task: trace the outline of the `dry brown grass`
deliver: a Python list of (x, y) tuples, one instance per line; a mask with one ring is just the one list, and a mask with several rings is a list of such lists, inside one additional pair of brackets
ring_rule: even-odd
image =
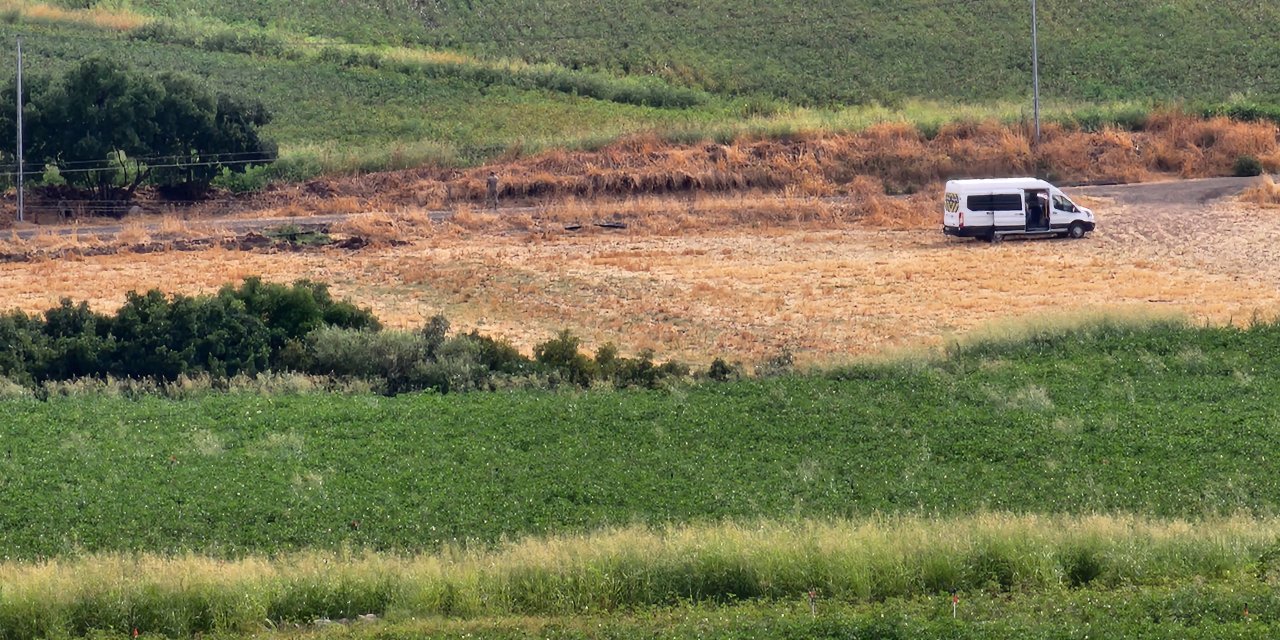
[(1258, 205), (1267, 208), (1280, 208), (1280, 186), (1268, 175), (1261, 176), (1257, 183), (1245, 190), (1241, 197), (1242, 201)]
[(23, 0), (0, 0), (0, 12), (15, 13), (23, 19), (36, 22), (71, 23), (118, 31), (131, 31), (148, 23), (150, 19), (142, 15), (126, 9), (112, 9), (101, 6), (80, 10), (67, 9), (38, 2), (27, 2)]
[[(462, 211), (477, 230), (446, 224), (429, 233), (393, 214), (370, 214), (348, 231), (410, 241), (407, 245), (384, 244), (354, 252), (333, 248), (301, 253), (258, 253), (229, 250), (87, 257), (49, 270), (47, 262), (0, 264), (0, 307), (40, 311), (67, 295), (108, 311), (120, 305), (125, 290), (155, 287), (188, 294), (215, 291), (221, 285), (253, 274), (282, 282), (307, 277), (331, 282), (335, 293), (369, 306), (391, 326), (412, 327), (441, 312), (458, 328), (504, 336), (526, 351), (564, 327), (583, 337), (589, 349), (610, 340), (629, 351), (651, 348), (661, 357), (704, 363), (717, 356), (754, 363), (790, 346), (802, 363), (831, 363), (892, 347), (933, 344), (999, 320), (1098, 312), (1184, 313), (1199, 320), (1239, 321), (1280, 308), (1280, 217), (1257, 217), (1255, 206), (1219, 205), (1210, 214), (1216, 225), (1207, 230), (1179, 211), (1164, 214), (1107, 204), (1102, 228), (1085, 241), (1009, 242), (999, 245), (944, 240), (935, 228), (916, 230), (840, 223), (850, 210), (805, 198), (785, 199), (717, 197), (677, 203), (653, 198), (635, 198), (620, 211), (636, 220), (627, 230), (506, 234), (491, 232), (503, 222), (491, 214)], [(606, 218), (619, 211), (580, 204), (518, 223), (551, 227), (585, 216)], [(761, 221), (717, 226), (711, 220), (741, 220)]]
[(115, 234), (114, 241), (120, 245), (135, 245), (149, 243), (152, 238), (150, 229), (144, 220), (135, 217), (131, 217), (122, 223), (120, 231)]
[[(465, 202), (477, 206), (484, 202), (486, 177), (491, 169), (500, 173), (500, 196), (504, 205), (578, 200), (623, 199), (665, 195), (769, 193), (818, 197), (847, 196), (856, 201), (889, 191), (920, 190), (951, 177), (1030, 175), (1048, 169), (1059, 182), (1133, 182), (1160, 176), (1201, 177), (1228, 175), (1238, 156), (1260, 157), (1268, 168), (1280, 165), (1276, 125), (1198, 118), (1170, 111), (1153, 116), (1146, 131), (1132, 132), (1111, 128), (1096, 132), (1069, 130), (1054, 124), (1045, 126), (1043, 143), (1033, 149), (1026, 131), (994, 122), (949, 123), (930, 139), (913, 126), (901, 122), (880, 124), (856, 133), (809, 133), (785, 141), (743, 138), (731, 144), (672, 145), (653, 135), (635, 136), (594, 151), (556, 150), (462, 171), (428, 167), (281, 187), (263, 199), (270, 206), (296, 205), (310, 211), (339, 213), (374, 208), (420, 207), (444, 210)], [(911, 214), (889, 201), (862, 202), (873, 220), (895, 220)], [(880, 185), (872, 195), (870, 185)]]
[(785, 191), (773, 194), (762, 193), (726, 194), (678, 197), (640, 196), (618, 201), (596, 201), (571, 197), (553, 204), (514, 212), (479, 210), (466, 203), (456, 206), (445, 221), (447, 225), (469, 232), (504, 233), (530, 233), (538, 237), (565, 232), (570, 226), (576, 234), (666, 235), (733, 228), (754, 229), (841, 229), (854, 223), (885, 228), (919, 228), (936, 226), (936, 188), (903, 199), (886, 196), (877, 181), (861, 178), (847, 195), (824, 198)]
[(425, 212), (418, 210), (401, 210), (394, 212), (372, 212), (355, 215), (331, 226), (330, 232), (336, 236), (358, 237), (375, 246), (383, 246), (420, 239), (433, 235), (436, 231), (436, 226)]

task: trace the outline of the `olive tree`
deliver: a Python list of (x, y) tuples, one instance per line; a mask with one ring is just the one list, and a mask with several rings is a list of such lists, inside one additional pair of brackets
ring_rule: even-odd
[[(211, 92), (195, 79), (172, 73), (154, 75), (132, 69), (107, 58), (95, 57), (84, 60), (56, 79), (37, 78), (32, 82), (23, 110), (28, 163), (32, 166), (56, 165), (69, 184), (91, 191), (98, 200), (128, 200), (144, 182), (179, 189), (187, 195), (200, 195), (224, 167), (241, 172), (250, 163), (264, 164), (275, 160), (276, 146), (259, 135), (259, 128), (271, 121), (268, 111), (258, 102)], [(14, 131), (14, 90), (12, 83), (0, 96), (0, 130)]]

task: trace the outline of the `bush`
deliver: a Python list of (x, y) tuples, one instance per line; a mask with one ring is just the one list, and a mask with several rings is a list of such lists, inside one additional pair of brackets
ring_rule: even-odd
[(594, 362), (579, 351), (580, 340), (567, 330), (563, 330), (554, 338), (538, 345), (534, 349), (535, 361), (545, 369), (558, 373), (561, 379), (571, 384), (586, 387), (590, 385), (595, 375)]
[(512, 345), (507, 341), (482, 335), (474, 330), (466, 336), (478, 346), (477, 361), (492, 372), (512, 376), (527, 375), (533, 372), (534, 361), (523, 355)]
[(35, 378), (33, 370), (47, 358), (47, 338), (41, 333), (41, 320), (28, 316), (18, 310), (0, 316), (0, 343), (6, 346), (0, 350), (0, 376), (20, 384), (31, 384)]
[(512, 387), (551, 388), (564, 383), (587, 387), (599, 379), (618, 387), (658, 388), (668, 379), (687, 376), (690, 368), (676, 361), (655, 364), (651, 350), (627, 359), (611, 343), (600, 347), (594, 360), (580, 351), (580, 341), (567, 330), (535, 348), (535, 359), (526, 357), (510, 343), (473, 332), (450, 337), (448, 319), (437, 315), (417, 331), (384, 331), (372, 312), (332, 298), (326, 285), (302, 280), (286, 286), (250, 277), (239, 286), (227, 285), (214, 296), (170, 296), (158, 290), (127, 293), (125, 304), (113, 315), (103, 315), (67, 299), (38, 317), (15, 312), (0, 316), (0, 379), (55, 395), (102, 388), (116, 389), (109, 380), (141, 384), (137, 387), (182, 394), (194, 389), (226, 388), (233, 380), (295, 372), (366, 385), (388, 395), (427, 389), (444, 393)]
[(110, 334), (115, 341), (105, 373), (122, 377), (174, 380), (185, 373), (204, 372), (220, 378), (243, 374), (252, 375), (267, 370), (273, 352), (269, 326), (247, 309), (241, 301), (225, 296), (195, 298), (179, 295), (168, 298), (157, 289), (143, 294), (130, 292), (124, 305), (110, 324)]
[(246, 31), (235, 29), (227, 29), (215, 32), (205, 37), (200, 44), (202, 48), (210, 51), (254, 55), (269, 57), (279, 57), (284, 51), (284, 41), (260, 31)]
[(242, 172), (236, 172), (227, 167), (223, 167), (217, 176), (212, 180), (211, 185), (236, 193), (246, 193), (260, 191), (270, 184), (273, 174), (277, 170), (270, 165), (247, 165)]
[(794, 369), (794, 355), (790, 347), (784, 347), (777, 352), (777, 353), (758, 365), (756, 369), (756, 375), (763, 378), (783, 376), (791, 374)]
[(350, 378), (381, 379), (385, 384), (384, 392), (394, 394), (426, 386), (422, 380), (427, 359), (427, 341), (420, 333), (403, 331), (376, 331), (325, 326), (312, 331), (307, 338), (311, 367), (310, 373)]
[(0, 316), (0, 376), (18, 383), (35, 386), (51, 381), (112, 377), (174, 381), (183, 376), (210, 376), (218, 381), (237, 376), (253, 376), (270, 370), (308, 370), (311, 365), (304, 341), (308, 332), (323, 326), (375, 330), (381, 327), (370, 312), (343, 301), (334, 301), (324, 285), (302, 280), (291, 286), (267, 284), (251, 277), (240, 287), (227, 286), (215, 296), (169, 296), (158, 290), (127, 293), (125, 303), (112, 317), (94, 312), (83, 302), (76, 304), (67, 299), (38, 317), (15, 312)]
[(283, 368), (284, 363), (281, 358), (286, 343), (305, 339), (311, 332), (325, 325), (341, 328), (376, 331), (382, 327), (370, 309), (360, 309), (347, 301), (334, 301), (326, 285), (302, 279), (289, 286), (276, 283), (264, 283), (258, 276), (245, 279), (239, 287), (225, 285), (218, 293), (218, 297), (241, 302), (248, 313), (260, 319), (264, 324), (269, 337), (273, 368)]
[(1246, 177), (1259, 176), (1264, 172), (1264, 168), (1260, 160), (1253, 156), (1245, 155), (1237, 158), (1233, 167), (1233, 175), (1237, 177)]
[(735, 380), (741, 377), (741, 372), (739, 367), (730, 364), (721, 358), (717, 357), (709, 367), (706, 376), (709, 379), (718, 382), (727, 382), (731, 380)]

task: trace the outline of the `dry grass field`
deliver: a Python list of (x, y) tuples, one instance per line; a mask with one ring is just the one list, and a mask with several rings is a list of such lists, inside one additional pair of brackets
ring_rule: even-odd
[[(450, 222), (432, 223), (422, 214), (369, 214), (338, 226), (334, 232), (360, 233), (375, 243), (355, 251), (330, 247), (296, 252), (216, 249), (37, 260), (0, 265), (0, 306), (36, 312), (68, 296), (107, 310), (120, 303), (126, 290), (158, 287), (171, 292), (201, 293), (252, 274), (283, 282), (303, 277), (329, 282), (337, 293), (371, 307), (391, 325), (411, 327), (440, 312), (458, 327), (503, 336), (526, 350), (564, 327), (583, 337), (589, 346), (612, 340), (628, 351), (652, 348), (659, 357), (703, 363), (718, 355), (750, 364), (789, 348), (801, 363), (832, 363), (889, 348), (925, 346), (995, 323), (1035, 321), (1096, 312), (1178, 313), (1213, 322), (1239, 322), (1280, 309), (1280, 215), (1245, 198), (1217, 201), (1198, 214), (1175, 202), (1159, 206), (1099, 198), (1085, 200), (1098, 212), (1101, 227), (1084, 240), (1010, 241), (996, 245), (944, 238), (932, 222), (934, 199), (924, 194), (912, 199), (838, 204), (804, 198), (746, 197), (680, 201), (652, 199), (621, 205), (565, 205), (540, 214), (493, 215), (461, 209)], [(627, 220), (627, 229), (600, 229), (592, 220)], [(579, 232), (563, 230), (573, 220), (585, 223)]]

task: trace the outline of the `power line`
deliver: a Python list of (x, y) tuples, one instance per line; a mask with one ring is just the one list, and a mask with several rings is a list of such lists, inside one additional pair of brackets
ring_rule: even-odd
[[(182, 164), (181, 160), (188, 159), (203, 161), (215, 161), (223, 159), (233, 160), (246, 158), (266, 161), (275, 160), (266, 153), (261, 151), (244, 152), (178, 154), (151, 156), (128, 156), (124, 157), (125, 162), (161, 163), (170, 162)], [(108, 159), (99, 160), (57, 160), (45, 164), (56, 166), (59, 170), (77, 168), (88, 165), (97, 165), (105, 167), (118, 166), (120, 160)], [(16, 165), (0, 165), (0, 169), (14, 169)]]
[[(156, 165), (144, 163), (140, 166), (131, 168), (145, 170), (163, 168), (183, 168), (207, 166), (232, 166), (236, 165), (269, 164), (269, 162), (261, 160), (218, 161), (175, 164), (160, 164)], [(118, 164), (103, 167), (60, 170), (59, 175), (89, 173), (120, 168)], [(16, 177), (17, 172), (0, 172), (0, 177)], [(32, 175), (30, 172), (25, 175)]]

